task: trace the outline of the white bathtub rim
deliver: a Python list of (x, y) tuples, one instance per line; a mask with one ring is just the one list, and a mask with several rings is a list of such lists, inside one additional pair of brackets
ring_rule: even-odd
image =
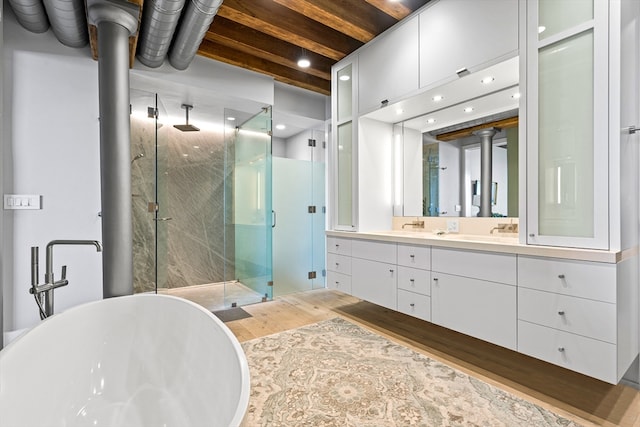
[(73, 315), (75, 311), (90, 309), (91, 306), (113, 300), (125, 298), (149, 299), (152, 298), (163, 298), (177, 301), (190, 306), (202, 312), (216, 323), (228, 339), (234, 350), (239, 356), (239, 363), (242, 381), (240, 395), (234, 416), (228, 426), (239, 426), (244, 418), (249, 403), (250, 391), (250, 373), (248, 363), (243, 349), (237, 338), (225, 324), (216, 316), (210, 311), (200, 305), (186, 299), (176, 296), (161, 294), (148, 294), (144, 293), (117, 297), (89, 302), (72, 307), (62, 312), (53, 315), (21, 333), (6, 346), (0, 350), (0, 361), (7, 354), (10, 349), (27, 336), (40, 325), (56, 317), (69, 316)]

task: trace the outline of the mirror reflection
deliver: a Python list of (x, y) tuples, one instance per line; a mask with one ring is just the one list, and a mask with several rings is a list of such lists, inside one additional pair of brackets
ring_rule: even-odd
[(449, 216), (518, 217), (518, 117), (519, 99), (518, 76), (518, 57), (504, 62), (428, 91), (391, 107), (410, 117), (397, 123), (394, 127), (395, 141), (401, 145), (402, 159), (396, 159), (396, 170), (402, 170), (401, 201), (402, 205), (397, 207), (395, 214), (402, 216)]

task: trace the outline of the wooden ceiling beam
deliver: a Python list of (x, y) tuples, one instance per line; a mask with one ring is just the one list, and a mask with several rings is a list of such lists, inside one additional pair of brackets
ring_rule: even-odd
[(216, 60), (271, 76), (278, 81), (307, 89), (319, 93), (326, 95), (330, 95), (331, 84), (330, 80), (321, 78), (256, 56), (249, 55), (235, 48), (229, 47), (211, 40), (206, 39), (201, 43), (199, 54), (208, 58)]
[[(225, 0), (218, 11), (218, 15), (269, 35), (278, 39), (283, 40), (310, 51), (337, 61), (361, 46), (362, 42), (347, 36), (331, 28), (275, 3), (271, 0)], [(210, 30), (215, 32), (215, 18)]]
[(313, 20), (321, 23), (364, 43), (370, 41), (378, 34), (382, 32), (397, 22), (397, 20), (367, 3), (362, 1), (344, 0), (272, 0), (277, 3), (305, 16)]
[(473, 132), (492, 127), (503, 129), (505, 129), (518, 126), (519, 120), (518, 115), (513, 117), (479, 125), (446, 133), (441, 134), (436, 136), (436, 139), (440, 141), (450, 141), (470, 136), (474, 133)]
[(399, 21), (409, 15), (413, 11), (400, 2), (392, 2), (388, 0), (364, 0), (369, 4), (375, 7)]
[[(247, 54), (255, 56), (292, 68), (297, 69), (297, 59), (300, 54), (300, 48), (290, 43), (282, 41), (256, 30), (221, 17), (217, 17), (215, 31), (208, 31), (205, 35), (205, 39), (216, 42), (231, 48), (235, 48)], [(327, 80), (331, 78), (331, 67), (336, 61), (308, 51), (307, 55), (310, 60), (311, 66), (305, 72)]]

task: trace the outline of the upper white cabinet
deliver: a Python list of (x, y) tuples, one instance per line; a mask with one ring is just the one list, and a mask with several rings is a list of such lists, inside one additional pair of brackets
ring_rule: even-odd
[(527, 180), (529, 200), (528, 221), (528, 243), (537, 244), (608, 249), (609, 218), (608, 143), (608, 85), (602, 83), (608, 80), (608, 2), (594, 0), (581, 2), (553, 1), (527, 1), (527, 135), (528, 175)]
[(472, 72), (517, 55), (518, 49), (518, 0), (442, 0), (425, 9), (419, 16), (420, 23), (420, 87), (432, 87), (456, 78), (458, 70), (466, 69)]
[(418, 17), (414, 17), (380, 36), (359, 53), (359, 73), (358, 77), (359, 109), (360, 113), (367, 112), (379, 107), (385, 102), (391, 102), (404, 95), (418, 89), (418, 59), (419, 55), (418, 46)]
[(638, 134), (630, 134), (628, 127), (638, 125), (639, 116), (637, 76), (639, 71), (636, 27), (640, 5), (636, 0), (608, 1), (526, 0), (526, 13), (521, 18), (522, 25), (526, 27), (526, 95), (527, 199), (526, 222), (527, 244), (617, 250), (626, 249), (637, 245), (638, 192), (637, 188)]

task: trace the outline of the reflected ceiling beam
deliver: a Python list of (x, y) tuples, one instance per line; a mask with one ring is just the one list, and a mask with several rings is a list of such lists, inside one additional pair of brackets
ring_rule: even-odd
[(503, 119), (496, 121), (485, 123), (467, 128), (441, 134), (436, 136), (436, 139), (440, 141), (450, 141), (472, 136), (473, 132), (492, 127), (503, 129), (517, 127), (519, 121), (517, 116), (514, 117)]
[(370, 41), (377, 35), (397, 22), (392, 16), (366, 2), (355, 2), (351, 0), (273, 0), (277, 3), (303, 15), (315, 21), (323, 24), (364, 43)]

